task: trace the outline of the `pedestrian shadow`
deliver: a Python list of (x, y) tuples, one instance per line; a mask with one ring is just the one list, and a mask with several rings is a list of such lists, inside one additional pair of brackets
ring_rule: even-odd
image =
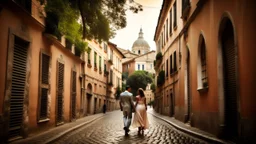
[(132, 144), (136, 141), (137, 142), (141, 142), (148, 138), (148, 136), (146, 134), (142, 135), (138, 135), (137, 132), (133, 132), (128, 135), (126, 137), (125, 135), (121, 136), (117, 139), (118, 143), (123, 144)]

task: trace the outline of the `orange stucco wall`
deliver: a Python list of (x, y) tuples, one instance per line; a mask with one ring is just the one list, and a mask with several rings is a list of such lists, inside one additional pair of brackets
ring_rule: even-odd
[[(254, 55), (256, 51), (254, 47), (254, 38), (256, 21), (254, 20), (256, 12), (255, 8), (256, 4), (253, 0), (215, 1), (206, 1), (201, 9), (196, 15), (187, 29), (187, 33), (183, 33), (181, 37), (177, 36), (181, 31), (192, 15), (199, 6), (198, 4), (199, 0), (190, 1), (190, 8), (187, 20), (181, 19), (181, 1), (176, 1), (177, 5), (177, 27), (172, 29), (172, 34), (168, 33), (168, 38), (164, 35), (166, 41), (161, 48), (159, 45), (159, 41), (161, 41), (162, 33), (166, 33), (164, 30), (164, 24), (166, 27), (166, 20), (169, 19), (169, 13), (171, 9), (173, 10), (172, 6), (175, 1), (165, 1), (165, 4), (170, 3), (170, 8), (163, 7), (160, 21), (155, 34), (155, 40), (158, 45), (158, 50), (162, 52), (163, 56), (162, 62), (157, 71), (157, 73), (163, 68), (166, 72), (166, 62), (167, 58), (170, 64), (169, 57), (174, 51), (181, 52), (181, 65), (179, 65), (179, 58), (177, 55), (178, 73), (171, 77), (169, 75), (162, 87), (158, 88), (156, 98), (156, 100), (158, 96), (163, 109), (162, 113), (169, 115), (169, 106), (165, 106), (161, 100), (166, 101), (168, 93), (165, 92), (171, 88), (175, 90), (175, 117), (183, 122), (187, 109), (187, 92), (186, 83), (187, 76), (186, 72), (187, 68), (187, 55), (189, 50), (190, 58), (190, 71), (191, 111), (191, 123), (203, 130), (216, 134), (222, 122), (224, 116), (220, 114), (224, 112), (223, 99), (219, 91), (221, 81), (222, 70), (219, 64), (220, 63), (219, 58), (221, 57), (220, 52), (222, 49), (220, 43), (220, 39), (221, 35), (220, 30), (223, 26), (221, 24), (223, 18), (227, 18), (231, 20), (234, 31), (235, 48), (237, 52), (237, 94), (238, 110), (241, 120), (239, 126), (244, 136), (248, 136), (252, 131), (252, 127), (255, 127), (255, 119), (256, 107), (254, 103), (256, 98), (254, 93), (256, 77), (255, 75), (256, 69), (255, 63), (256, 59)], [(208, 83), (209, 86), (207, 90), (203, 92), (199, 92), (198, 76), (199, 38), (201, 34), (205, 40), (206, 48), (206, 56)], [(174, 79), (178, 80), (178, 86), (172, 84)], [(168, 30), (170, 27), (168, 23)]]
[[(34, 1), (32, 8), (32, 16), (28, 15), (22, 11), (18, 9), (14, 10), (9, 10), (9, 7), (4, 7), (0, 13), (0, 48), (0, 68), (1, 66), (0, 75), (0, 115), (4, 114), (3, 113), (3, 108), (7, 105), (4, 105), (5, 89), (6, 80), (7, 57), (9, 30), (21, 36), (24, 32), (28, 36), (30, 43), (29, 47), (30, 55), (30, 62), (29, 69), (27, 69), (30, 73), (29, 86), (29, 90), (28, 98), (29, 96), (28, 109), (28, 123), (29, 133), (38, 132), (44, 129), (55, 126), (56, 84), (56, 69), (57, 59), (62, 55), (65, 62), (64, 87), (65, 90), (64, 95), (64, 121), (67, 122), (70, 120), (70, 94), (71, 86), (70, 88), (71, 78), (71, 69), (75, 66), (77, 74), (76, 88), (77, 90), (76, 111), (78, 111), (80, 107), (80, 87), (79, 76), (81, 72), (80, 69), (80, 65), (82, 61), (75, 57), (70, 51), (66, 50), (64, 46), (53, 44), (53, 42), (45, 37), (44, 37), (42, 33), (44, 30), (43, 22), (42, 18), (38, 16), (36, 12), (38, 7), (36, 7)], [(51, 56), (50, 77), (50, 93), (51, 97), (50, 104), (50, 121), (43, 123), (38, 123), (37, 117), (38, 113), (39, 89), (39, 77), (40, 55), (41, 50), (42, 50)]]

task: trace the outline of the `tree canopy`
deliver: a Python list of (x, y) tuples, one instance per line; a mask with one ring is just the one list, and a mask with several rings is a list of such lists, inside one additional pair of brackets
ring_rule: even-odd
[(148, 72), (144, 71), (135, 71), (133, 74), (128, 77), (127, 81), (127, 85), (128, 85), (132, 88), (132, 92), (135, 97), (137, 95), (137, 91), (139, 88), (143, 88), (145, 90), (148, 83), (152, 83), (153, 82), (152, 77)]
[[(46, 2), (45, 10), (47, 14), (54, 14), (57, 19), (58, 23), (58, 27), (61, 33), (65, 35), (69, 35), (70, 37), (75, 39), (79, 38), (80, 33), (82, 38), (91, 39), (96, 39), (100, 41), (107, 41), (115, 35), (115, 31), (122, 28), (126, 27), (126, 16), (125, 11), (129, 9), (130, 10), (136, 13), (139, 11), (142, 11), (142, 5), (137, 3), (132, 0), (126, 1), (128, 0), (50, 0)], [(78, 24), (77, 26), (79, 20), (81, 24), (81, 28)]]

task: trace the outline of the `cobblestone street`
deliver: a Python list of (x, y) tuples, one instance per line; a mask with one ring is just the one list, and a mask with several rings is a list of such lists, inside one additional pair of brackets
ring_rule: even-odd
[(61, 137), (52, 143), (58, 144), (77, 143), (101, 143), (99, 144), (106, 143), (123, 143), (127, 144), (132, 143), (159, 143), (190, 144), (201, 144), (206, 142), (195, 138), (177, 130), (167, 123), (155, 117), (150, 114), (148, 114), (150, 125), (150, 129), (145, 131), (144, 136), (137, 135), (137, 129), (131, 127), (130, 130), (129, 136), (124, 136), (123, 126), (122, 119), (122, 114), (120, 111), (116, 111), (107, 114), (99, 119), (90, 124), (84, 126)]

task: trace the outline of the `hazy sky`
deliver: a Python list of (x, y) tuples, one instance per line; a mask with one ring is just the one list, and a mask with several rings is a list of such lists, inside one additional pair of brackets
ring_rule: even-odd
[(111, 42), (116, 43), (118, 47), (131, 50), (133, 44), (135, 40), (137, 40), (140, 28), (142, 27), (144, 35), (144, 39), (148, 42), (151, 48), (151, 50), (155, 50), (156, 48), (154, 40), (153, 42), (155, 30), (157, 24), (158, 18), (162, 4), (162, 0), (134, 0), (137, 2), (143, 5), (143, 11), (136, 14), (128, 10), (126, 13), (127, 19), (127, 24), (126, 28), (117, 31), (115, 38), (110, 40)]

